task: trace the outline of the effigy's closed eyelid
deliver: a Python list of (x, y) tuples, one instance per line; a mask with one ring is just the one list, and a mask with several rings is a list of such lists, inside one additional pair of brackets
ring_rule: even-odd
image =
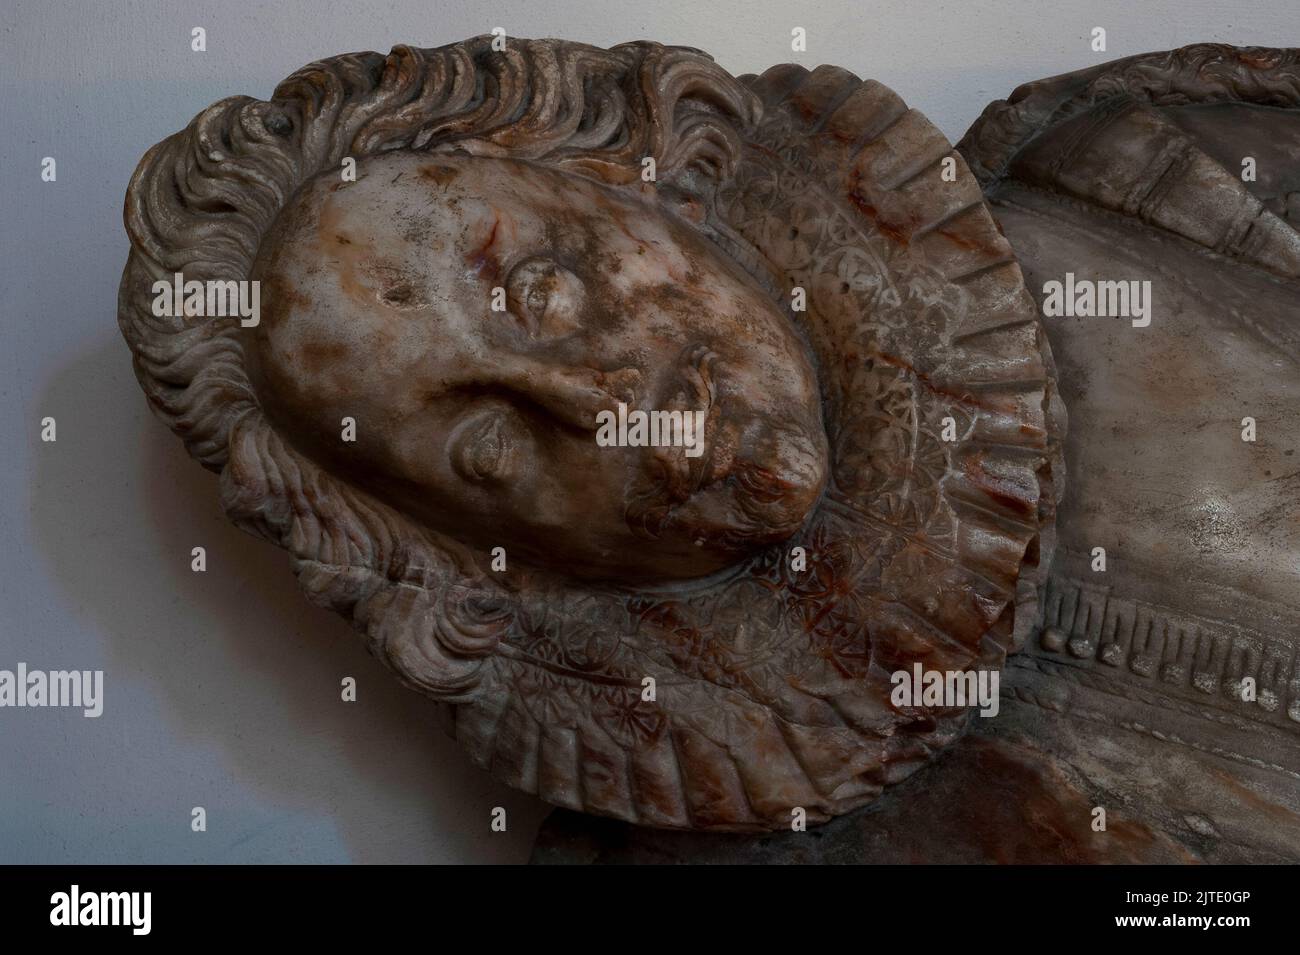
[(536, 256), (522, 261), (512, 269), (506, 281), (507, 308), (519, 320), (529, 337), (553, 339), (570, 335), (578, 329), (585, 296), (584, 282), (571, 271), (548, 257)]
[(520, 440), (520, 428), (513, 412), (502, 406), (493, 406), (473, 413), (458, 424), (448, 443), (452, 468), (465, 480), (478, 484), (504, 480), (509, 476), (517, 460)]

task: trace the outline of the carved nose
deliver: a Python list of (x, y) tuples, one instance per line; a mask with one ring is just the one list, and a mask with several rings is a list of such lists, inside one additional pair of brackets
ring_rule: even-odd
[(628, 367), (608, 372), (588, 367), (556, 365), (516, 356), (505, 360), (495, 368), (491, 383), (517, 393), (540, 406), (566, 424), (585, 430), (596, 430), (596, 415), (603, 410), (615, 411), (620, 402), (631, 406), (635, 404), (642, 377), (639, 369)]

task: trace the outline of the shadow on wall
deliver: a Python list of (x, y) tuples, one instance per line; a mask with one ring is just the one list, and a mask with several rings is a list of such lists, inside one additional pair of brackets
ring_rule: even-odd
[[(146, 806), (165, 807), (174, 796), (178, 836), (171, 839), (172, 820), (137, 818), (134, 831), (168, 831), (155, 845), (115, 844), (106, 832), (99, 861), (294, 861), (302, 856), (302, 814), (332, 817), (349, 859), (362, 862), (524, 861), (546, 805), (499, 785), (472, 766), (442, 729), (436, 704), (404, 688), (364, 649), (359, 637), (343, 619), (308, 603), (297, 588), (284, 551), (231, 527), (219, 510), (217, 478), (187, 457), (180, 442), (149, 411), (131, 373), (129, 353), (120, 338), (106, 333), (97, 346), (53, 375), (38, 404), (58, 417), (60, 453), (37, 454), (31, 504), (35, 535), (72, 613), (104, 637), (106, 717), (124, 721), (109, 737), (127, 746), (156, 736), (141, 725), (155, 699), (170, 719), (156, 747), (123, 763), (124, 779), (85, 781), (103, 802), (119, 799), (141, 780), (124, 776), (148, 771)], [(218, 751), (229, 775), (177, 779), (178, 755), (164, 750), (179, 739), (186, 765), (203, 767), (202, 751)], [(189, 842), (189, 807), (204, 804), (210, 817), (205, 843)], [(265, 805), (247, 806), (251, 789), (289, 825), (279, 834), (265, 824)], [(490, 833), (491, 807), (506, 807), (511, 831)], [(357, 679), (357, 703), (342, 702), (339, 682), (347, 675)], [(207, 572), (191, 571), (191, 549), (206, 547)], [(126, 815), (148, 812), (137, 799), (120, 809)], [(310, 846), (307, 858), (332, 857), (328, 847)]]

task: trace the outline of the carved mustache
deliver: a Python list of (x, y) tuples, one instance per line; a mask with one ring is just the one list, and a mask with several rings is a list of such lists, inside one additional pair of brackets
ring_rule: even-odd
[(652, 455), (664, 468), (670, 484), (668, 490), (671, 498), (683, 500), (708, 482), (712, 471), (715, 442), (708, 440), (722, 415), (717, 400), (716, 376), (720, 362), (717, 354), (702, 344), (687, 347), (683, 354), (683, 363), (677, 375), (664, 390), (658, 410), (687, 412), (703, 411), (704, 426), (698, 439), (703, 445), (703, 453), (689, 458), (681, 447), (658, 447), (651, 449)]

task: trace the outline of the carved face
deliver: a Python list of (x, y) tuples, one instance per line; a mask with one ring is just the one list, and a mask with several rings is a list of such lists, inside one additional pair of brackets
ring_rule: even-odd
[[(717, 570), (755, 547), (784, 538), (798, 528), (826, 482), (827, 452), (815, 375), (788, 320), (763, 293), (682, 220), (582, 177), (514, 160), (397, 151), (359, 162), (355, 183), (330, 173), (309, 182), (289, 204), (262, 245), (253, 277), (262, 281), (262, 319), (247, 357), (264, 410), (297, 445), (426, 524), (481, 548), (504, 546), (509, 554), (586, 576), (634, 579), (699, 576)], [(637, 446), (636, 412), (702, 412), (703, 434), (696, 436), (661, 414), (658, 446)], [(598, 425), (617, 419), (621, 402), (629, 425), (627, 446), (602, 446)], [(355, 419), (355, 441), (342, 440), (343, 418)]]
[[(1059, 469), (1051, 358), (1014, 258), (960, 162), (956, 179), (935, 174), (945, 139), (887, 89), (842, 71), (778, 67), (764, 78), (737, 80), (699, 52), (639, 42), (602, 50), (562, 41), (517, 39), (503, 56), (483, 37), (444, 47), (333, 57), (294, 73), (267, 102), (230, 97), (148, 152), (130, 185), (124, 217), (132, 243), (118, 314), (144, 392), (197, 459), (222, 473), (222, 507), (235, 523), (287, 549), (304, 590), (364, 631), (367, 648), (419, 691), (451, 705), (455, 733), (474, 760), (505, 782), (567, 807), (673, 828), (787, 829), (795, 805), (816, 822), (863, 804), (928, 761), (966, 725), (961, 707), (894, 707), (889, 669), (995, 667), (1029, 613), (1050, 551)], [(225, 316), (157, 316), (151, 284), (178, 271), (196, 279), (261, 280), (261, 324), (249, 329)], [(699, 412), (705, 419), (701, 446), (602, 446), (599, 418), (623, 406), (633, 413)], [(747, 273), (755, 262), (777, 287), (809, 290), (806, 312), (787, 317)], [(820, 499), (830, 466), (822, 412), (833, 418), (836, 487)], [(483, 573), (489, 547), (508, 549), (510, 578)], [(606, 186), (637, 179), (642, 156), (656, 159), (657, 186)], [(357, 157), (356, 181), (342, 181), (339, 143)], [(959, 420), (959, 440), (943, 441), (938, 432), (945, 416)]]

